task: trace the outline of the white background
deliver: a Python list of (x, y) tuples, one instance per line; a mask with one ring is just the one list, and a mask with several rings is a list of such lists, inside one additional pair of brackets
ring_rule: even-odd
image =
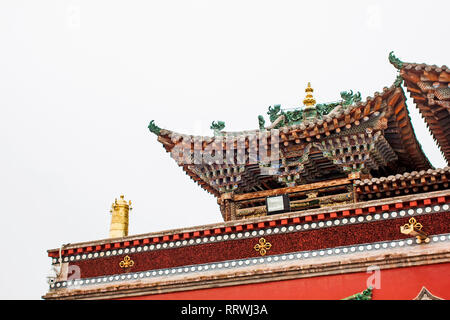
[[(224, 120), (228, 131), (257, 129), (259, 114), (266, 116), (268, 105), (280, 104), (285, 108), (300, 106), (307, 82), (311, 81), (317, 103), (337, 100), (341, 90), (360, 91), (364, 99), (394, 82), (397, 71), (387, 60), (391, 50), (404, 61), (442, 65), (450, 63), (448, 33), (450, 25), (448, 1), (188, 1), (42, 0), (38, 1), (0, 0), (0, 232), (1, 236), (0, 299), (39, 299), (47, 292), (46, 276), (51, 267), (46, 251), (62, 244), (101, 239), (108, 236), (111, 203), (121, 194), (132, 200), (134, 208), (130, 216), (130, 235), (222, 221), (216, 200), (187, 177), (146, 128), (152, 118), (159, 126), (182, 133), (211, 135), (210, 125), (213, 120)], [(446, 164), (426, 128), (413, 102), (409, 99), (408, 106), (419, 141), (434, 166), (443, 168)]]

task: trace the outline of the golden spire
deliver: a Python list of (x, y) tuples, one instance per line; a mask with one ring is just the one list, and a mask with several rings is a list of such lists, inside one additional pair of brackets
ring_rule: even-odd
[(312, 93), (314, 91), (312, 87), (311, 86), (310, 82), (308, 82), (308, 85), (306, 89), (305, 88), (306, 96), (304, 100), (303, 99), (303, 104), (306, 106), (314, 106), (316, 103), (316, 101), (313, 96)]
[(129, 210), (131, 210), (131, 201), (128, 202), (124, 200), (124, 195), (121, 195), (118, 201), (116, 197), (115, 201), (111, 207), (110, 213), (112, 213), (109, 236), (110, 238), (123, 237), (127, 236), (128, 234)]

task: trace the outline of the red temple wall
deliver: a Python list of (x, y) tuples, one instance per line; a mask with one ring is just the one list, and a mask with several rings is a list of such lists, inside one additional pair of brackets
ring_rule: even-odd
[[(366, 288), (368, 278), (372, 276), (374, 272), (368, 273), (360, 272), (336, 275), (332, 275), (252, 284), (214, 288), (133, 297), (125, 299), (134, 299), (185, 300), (277, 300), (320, 300), (324, 299), (335, 300), (341, 299), (362, 291)], [(450, 299), (450, 263), (428, 265), (411, 267), (380, 270), (380, 288), (373, 288), (372, 300), (410, 300), (415, 298), (424, 286), (435, 296), (445, 299)]]
[[(257, 237), (237, 240), (203, 244), (183, 247), (129, 254), (135, 263), (133, 267), (125, 269), (120, 267), (118, 262), (122, 260), (126, 254), (98, 259), (77, 261), (70, 262), (70, 265), (79, 266), (81, 278), (87, 278), (160, 269), (238, 259), (253, 257), (257, 258), (261, 256), (253, 247), (258, 241)], [(272, 244), (269, 255), (338, 247), (359, 244), (402, 239), (407, 239), (411, 236), (400, 234), (399, 227), (409, 222), (410, 217), (399, 218), (366, 223), (337, 226), (299, 232), (265, 235), (265, 239)], [(440, 234), (450, 232), (450, 215), (447, 211), (419, 216), (420, 223), (426, 227), (429, 234)]]

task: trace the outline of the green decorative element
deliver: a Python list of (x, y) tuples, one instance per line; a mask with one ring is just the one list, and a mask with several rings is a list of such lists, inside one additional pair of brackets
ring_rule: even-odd
[(274, 105), (273, 109), (270, 105), (267, 114), (269, 115), (270, 119), (271, 122), (273, 123), (279, 116), (283, 114), (283, 113), (281, 110), (281, 105)]
[(372, 298), (372, 287), (367, 288), (367, 289), (360, 293), (357, 293), (346, 298), (342, 299), (343, 300), (371, 300)]
[(318, 104), (316, 105), (316, 109), (318, 113), (321, 117), (324, 115), (329, 114), (334, 108), (340, 104), (339, 102), (332, 102), (334, 103), (330, 103), (326, 104), (327, 103), (322, 104)]
[(275, 128), (279, 128), (286, 125), (292, 125), (300, 123), (303, 119), (304, 110), (297, 109), (292, 111), (285, 111), (281, 109), (281, 105), (274, 105), (273, 108), (269, 105), (269, 111), (266, 113), (269, 115), (271, 123), (274, 123), (279, 117), (283, 115), (284, 119), (279, 122), (275, 127)]
[(403, 81), (403, 79), (401, 75), (398, 75), (394, 83), (394, 86), (399, 87), (400, 87)]
[(154, 122), (154, 120), (151, 120), (148, 126), (149, 131), (157, 135), (159, 135), (161, 130), (161, 128), (157, 126)]
[(343, 100), (342, 106), (348, 106), (361, 101), (361, 94), (362, 93), (358, 92), (354, 94), (352, 90), (349, 91), (351, 92), (344, 91), (340, 92), (341, 97)]
[(259, 115), (258, 118), (259, 124), (259, 128), (260, 130), (264, 130), (265, 128), (265, 121), (263, 116), (261, 115)]
[(301, 120), (303, 119), (303, 115), (304, 111), (303, 110), (299, 110), (297, 109), (298, 110), (289, 111), (285, 112), (285, 117), (288, 123), (291, 124), (297, 123), (302, 121)]
[(213, 121), (210, 127), (210, 129), (214, 130), (214, 135), (220, 135), (220, 131), (222, 131), (225, 127), (225, 122), (221, 121), (217, 121), (217, 123), (214, 121)]
[(305, 120), (314, 119), (318, 117), (318, 113), (315, 107), (316, 106), (307, 106), (303, 111), (303, 119)]
[(395, 68), (400, 69), (403, 67), (403, 62), (393, 54), (393, 52), (392, 50), (389, 54), (389, 61)]
[(282, 115), (286, 116), (285, 117), (285, 119), (280, 121), (274, 128), (275, 129), (277, 129), (285, 125), (286, 123), (287, 116), (285, 112), (281, 110), (281, 105), (274, 105), (273, 108), (270, 106), (269, 106), (267, 114), (268, 114), (270, 119), (271, 123), (273, 123)]
[[(272, 124), (281, 116), (284, 115), (284, 119), (279, 122), (274, 128), (277, 129), (281, 127), (299, 124), (303, 121), (317, 118), (321, 119), (325, 115), (329, 114), (333, 109), (339, 105), (346, 107), (361, 101), (361, 93), (359, 92), (354, 93), (351, 89), (349, 92), (345, 91), (340, 92), (342, 100), (329, 103), (318, 104), (314, 106), (307, 106), (302, 109), (297, 109), (290, 111), (283, 110), (280, 105), (269, 106), (267, 114), (268, 114)], [(261, 130), (264, 124), (264, 120), (261, 115), (258, 117)]]

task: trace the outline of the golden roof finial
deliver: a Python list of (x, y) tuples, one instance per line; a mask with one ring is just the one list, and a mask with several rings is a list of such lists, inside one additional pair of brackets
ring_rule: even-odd
[(129, 213), (131, 209), (131, 201), (127, 202), (124, 198), (124, 195), (120, 195), (120, 199), (115, 198), (115, 200), (111, 207), (110, 211), (112, 214), (111, 218), (110, 231), (110, 238), (123, 237), (128, 235)]
[(306, 89), (305, 88), (306, 96), (304, 100), (303, 99), (303, 104), (306, 106), (314, 106), (316, 103), (316, 101), (313, 96), (312, 93), (314, 91), (312, 87), (311, 86), (310, 82), (308, 82), (308, 85)]

